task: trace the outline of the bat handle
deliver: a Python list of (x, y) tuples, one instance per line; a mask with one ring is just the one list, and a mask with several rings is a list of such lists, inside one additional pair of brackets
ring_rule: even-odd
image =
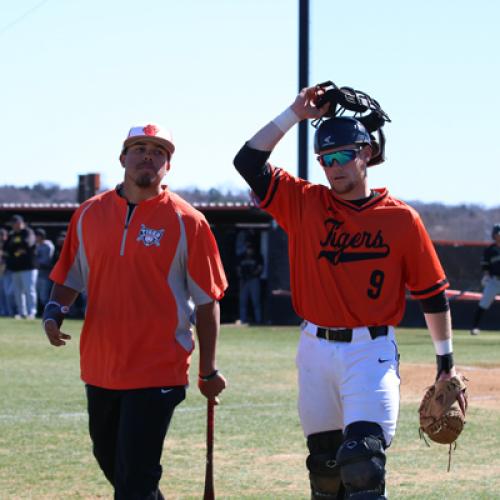
[(205, 481), (204, 500), (215, 500), (213, 473), (213, 454), (215, 409), (216, 401), (210, 398), (207, 402), (207, 432), (206, 447), (207, 451), (206, 458)]

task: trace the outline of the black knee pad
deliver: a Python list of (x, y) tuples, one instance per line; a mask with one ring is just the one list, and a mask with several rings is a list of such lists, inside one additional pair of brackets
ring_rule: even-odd
[(340, 469), (337, 464), (336, 457), (338, 451), (343, 441), (344, 437), (341, 430), (316, 433), (308, 436), (307, 441), (307, 445), (310, 453), (306, 461), (306, 465), (309, 471), (309, 475), (312, 495), (312, 499), (333, 500), (343, 498), (343, 488), (340, 475)]
[(386, 460), (385, 449), (385, 441), (381, 427), (376, 423), (361, 421), (348, 425), (344, 432), (344, 441), (337, 454), (337, 463), (340, 468), (340, 473), (343, 483), (348, 494), (347, 498), (355, 498), (372, 499), (384, 498), (385, 482), (385, 464)]

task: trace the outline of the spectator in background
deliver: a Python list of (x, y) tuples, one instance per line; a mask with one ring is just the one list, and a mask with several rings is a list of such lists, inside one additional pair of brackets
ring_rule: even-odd
[(41, 306), (42, 311), (49, 299), (52, 283), (48, 277), (53, 266), (53, 260), (55, 248), (51, 240), (46, 239), (46, 231), (41, 228), (35, 229), (36, 242), (35, 257), (38, 270), (37, 287), (38, 300)]
[(245, 229), (237, 232), (236, 237), (235, 246), (235, 250), (237, 259), (240, 259), (243, 254), (245, 253), (246, 249), (247, 243), (254, 241), (257, 237), (254, 229)]
[(497, 294), (500, 294), (500, 222), (493, 226), (491, 235), (494, 243), (487, 247), (484, 252), (481, 262), (481, 266), (483, 273), (483, 277), (481, 283), (483, 287), (483, 293), (475, 312), (472, 325), (470, 332), (471, 335), (478, 335), (480, 331), (479, 327), (480, 321), (484, 313), (493, 303)]
[[(73, 318), (83, 318), (85, 315), (87, 296), (85, 291), (82, 291), (75, 300), (73, 304), (69, 307), (68, 317)], [(55, 246), (52, 263), (53, 267), (59, 259), (67, 234), (65, 230), (59, 232), (55, 241)]]
[(64, 230), (58, 233), (55, 243), (55, 247), (54, 249), (52, 265), (56, 265), (55, 264), (58, 260), (62, 250), (66, 236), (67, 232)]
[(0, 316), (14, 316), (14, 311), (12, 289), (12, 284), (11, 273), (6, 268), (6, 261), (4, 251), (4, 246), (8, 238), (8, 231), (4, 228), (0, 228)]
[(15, 319), (35, 319), (37, 308), (37, 299), (36, 286), (38, 271), (36, 268), (35, 255), (35, 235), (32, 229), (27, 226), (22, 216), (18, 215), (14, 215), (9, 222), (12, 228), (4, 247), (6, 254), (6, 268), (12, 272), (12, 279), (17, 312)]
[(263, 258), (261, 254), (256, 252), (255, 245), (251, 242), (247, 242), (244, 253), (239, 259), (237, 270), (240, 281), (239, 307), (240, 311), (240, 321), (245, 324), (249, 322), (248, 305), (251, 301), (253, 313), (253, 319), (256, 324), (262, 324), (261, 299), (261, 287), (260, 276), (263, 270)]

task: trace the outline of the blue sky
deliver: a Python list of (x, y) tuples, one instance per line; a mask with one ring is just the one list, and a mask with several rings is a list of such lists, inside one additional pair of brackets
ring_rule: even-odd
[[(154, 122), (172, 130), (177, 149), (167, 181), (172, 189), (191, 187), (242, 190), (246, 186), (232, 167), (232, 158), (245, 140), (293, 101), (298, 89), (298, 0), (151, 0), (142, 2), (127, 0), (0, 0), (1, 128), (0, 184), (20, 185), (51, 182), (66, 186), (76, 185), (78, 173), (100, 172), (104, 186), (113, 187), (124, 175), (118, 161), (119, 148), (130, 126)], [(330, 80), (362, 90), (376, 98), (393, 121), (385, 127), (387, 139), (386, 163), (368, 170), (371, 187), (387, 186), (392, 194), (402, 199), (450, 204), (473, 203), (488, 207), (499, 206), (500, 131), (500, 76), (499, 35), (500, 3), (495, 0), (453, 0), (409, 2), (392, 0), (345, 2), (330, 0), (310, 0), (310, 84)], [(295, 129), (278, 145), (271, 158), (274, 163), (296, 174), (297, 138)], [(309, 177), (313, 182), (326, 182), (310, 148)]]

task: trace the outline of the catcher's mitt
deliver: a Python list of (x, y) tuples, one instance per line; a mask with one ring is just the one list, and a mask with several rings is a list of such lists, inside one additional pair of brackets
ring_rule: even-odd
[(463, 429), (465, 422), (465, 415), (460, 406), (458, 400), (459, 395), (462, 393), (464, 397), (466, 407), (468, 395), (467, 394), (466, 378), (459, 374), (448, 380), (444, 380), (436, 381), (432, 386), (428, 388), (422, 400), (419, 408), (420, 432), (425, 434), (433, 441), (442, 444), (449, 444), (451, 454), (451, 445), (457, 440)]

